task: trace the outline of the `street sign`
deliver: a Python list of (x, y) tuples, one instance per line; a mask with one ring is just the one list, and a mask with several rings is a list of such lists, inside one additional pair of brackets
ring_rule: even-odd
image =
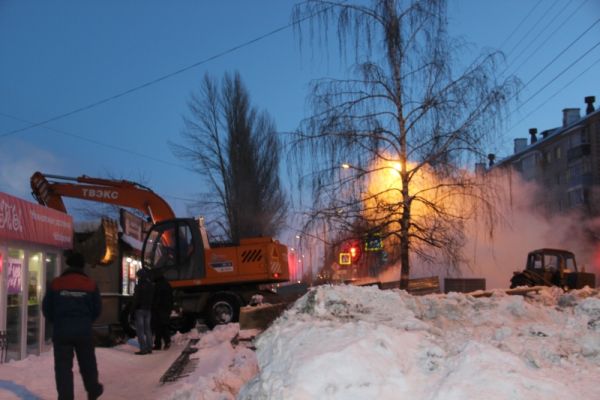
[(342, 265), (351, 265), (352, 261), (352, 258), (351, 253), (340, 253), (339, 256), (339, 264)]
[(381, 238), (377, 235), (372, 235), (374, 236), (368, 236), (365, 240), (364, 245), (365, 243), (365, 250), (368, 251), (373, 251), (371, 252), (379, 251), (383, 249), (383, 243)]

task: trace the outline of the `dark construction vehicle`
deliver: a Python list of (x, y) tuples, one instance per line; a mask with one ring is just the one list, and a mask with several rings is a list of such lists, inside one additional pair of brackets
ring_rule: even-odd
[(578, 270), (574, 254), (569, 251), (557, 249), (544, 248), (536, 250), (530, 252), (527, 257), (527, 262), (525, 270), (518, 272), (514, 272), (511, 282), (510, 288), (515, 288), (519, 286), (557, 286), (566, 290), (573, 289), (580, 289), (586, 286), (593, 288), (595, 287), (595, 275), (592, 273), (582, 272)]
[[(75, 178), (43, 174), (37, 171), (31, 178), (32, 193), (40, 204), (66, 212), (62, 196), (112, 204), (136, 209), (146, 214), (153, 223), (146, 236), (142, 248), (142, 267), (163, 273), (174, 290), (175, 301), (181, 307), (180, 330), (185, 331), (192, 328), (198, 318), (202, 318), (210, 326), (238, 321), (241, 307), (249, 304), (255, 294), (265, 294), (260, 285), (289, 281), (288, 256), (286, 246), (269, 237), (243, 238), (239, 244), (215, 245), (209, 244), (202, 218), (177, 218), (168, 204), (149, 188), (130, 181), (94, 178), (83, 176)], [(123, 326), (127, 332), (131, 332), (130, 326)], [(129, 322), (121, 320), (123, 325)]]

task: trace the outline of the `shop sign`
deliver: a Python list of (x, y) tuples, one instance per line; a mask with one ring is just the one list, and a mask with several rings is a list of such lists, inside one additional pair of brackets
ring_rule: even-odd
[(121, 226), (124, 234), (131, 237), (137, 241), (142, 242), (144, 238), (145, 234), (149, 229), (151, 225), (143, 219), (136, 215), (123, 209), (120, 210), (121, 218)]
[(35, 243), (45, 244), (61, 248), (72, 248), (73, 225), (71, 216), (61, 212), (22, 200), (4, 193), (0, 193), (0, 239), (15, 240), (20, 240)]
[(17, 294), (21, 292), (22, 259), (12, 259), (8, 258), (8, 274), (7, 289), (9, 295), (13, 294)]

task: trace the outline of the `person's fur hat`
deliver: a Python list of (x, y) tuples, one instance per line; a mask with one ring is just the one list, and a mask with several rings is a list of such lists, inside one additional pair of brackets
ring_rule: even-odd
[(71, 267), (74, 268), (78, 268), (83, 269), (85, 265), (85, 261), (84, 256), (80, 253), (74, 251), (70, 251), (66, 256), (66, 264)]

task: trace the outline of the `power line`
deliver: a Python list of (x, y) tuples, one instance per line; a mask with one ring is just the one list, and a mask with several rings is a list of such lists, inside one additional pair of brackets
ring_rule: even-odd
[(559, 58), (570, 48), (578, 41), (588, 32), (596, 25), (600, 22), (600, 18), (599, 18), (566, 47), (556, 56), (531, 78), (523, 87), (524, 88), (528, 86), (532, 82), (546, 70), (550, 66)]
[(509, 130), (511, 130), (524, 121), (533, 114), (546, 104), (552, 99), (558, 95), (563, 93), (564, 89), (565, 89), (571, 85), (578, 79), (590, 70), (595, 66), (600, 63), (600, 57), (598, 59), (576, 76), (570, 81), (545, 100), (545, 101), (526, 115), (520, 120), (512, 126)]
[[(145, 154), (138, 151), (106, 143), (69, 132), (47, 126), (43, 126), (43, 128), (49, 130), (68, 136), (76, 138), (80, 140), (86, 141), (94, 144), (115, 150), (127, 153), (127, 154), (134, 155), (167, 165), (173, 166), (190, 171), (190, 169), (182, 165), (156, 157)], [(0, 112), (0, 115), (14, 120), (26, 123), (31, 123), (30, 121)]]
[(518, 30), (527, 19), (542, 2), (544, 0), (539, 0), (522, 19), (515, 28), (509, 35), (502, 43), (498, 48), (502, 49), (512, 37)]
[(561, 76), (568, 70), (580, 61), (592, 51), (600, 45), (600, 41), (599, 41), (579, 57), (560, 72), (542, 87), (531, 96), (527, 100), (521, 104), (521, 107), (528, 102), (557, 79)]
[[(590, 30), (597, 24), (600, 22), (600, 19), (598, 19), (591, 25), (574, 40), (568, 45), (556, 56), (539, 71), (521, 88), (524, 89), (539, 76), (570, 48), (586, 34)], [(507, 118), (511, 116), (518, 109), (528, 102), (538, 94), (550, 84), (584, 57), (596, 47), (600, 44), (599, 42), (591, 48), (585, 53), (581, 56), (572, 64), (562, 71), (539, 90), (531, 96), (524, 102), (518, 105), (518, 107), (509, 112)], [(517, 92), (509, 98), (509, 101), (513, 99), (517, 96)]]
[(0, 134), (1, 138), (41, 126), (90, 109), (117, 99), (155, 84), (175, 76), (229, 54), (255, 43), (289, 28), (312, 18), (317, 15), (326, 11), (335, 6), (333, 5), (280, 27), (228, 49), (202, 60), (177, 70), (118, 93), (96, 101), (84, 106), (79, 107), (67, 112), (60, 114), (37, 123), (33, 123), (27, 126)]
[[(529, 53), (527, 58), (516, 67), (513, 73), (519, 70), (525, 63), (533, 58), (533, 57), (558, 31), (566, 26), (568, 21), (590, 0), (584, 0), (569, 16), (559, 23), (556, 29), (549, 34), (543, 42), (539, 44), (533, 52)], [(566, 7), (557, 14), (557, 16), (546, 26), (549, 26), (564, 10)], [(544, 28), (540, 34), (541, 35), (546, 28)], [(566, 2), (566, 6), (570, 5)], [(516, 57), (518, 59), (520, 55)], [(533, 42), (529, 43), (532, 44)]]
[(560, 0), (555, 0), (553, 4), (548, 8), (546, 10), (542, 15), (535, 23), (531, 25), (531, 27), (523, 36), (521, 40), (520, 39), (507, 54), (507, 58), (508, 57), (512, 54), (515, 49), (519, 47), (523, 42), (523, 41), (536, 27), (546, 16), (554, 7), (558, 2)]
[[(510, 117), (518, 109), (522, 107), (538, 95), (538, 94), (555, 81), (567, 71), (575, 65), (597, 47), (600, 46), (600, 41), (599, 41), (560, 72), (549, 81), (515, 109), (510, 112), (507, 117)], [(565, 48), (524, 85), (523, 88), (527, 87), (535, 79), (552, 64), (574, 44), (591, 29), (600, 22), (600, 19), (598, 19)], [(509, 128), (509, 130), (513, 129), (518, 123)], [(510, 98), (511, 100), (517, 95), (515, 94)]]
[(182, 201), (187, 202), (193, 203), (197, 203), (201, 200), (197, 199), (184, 198), (180, 197), (166, 194), (161, 194), (162, 197), (172, 198), (173, 199)]

